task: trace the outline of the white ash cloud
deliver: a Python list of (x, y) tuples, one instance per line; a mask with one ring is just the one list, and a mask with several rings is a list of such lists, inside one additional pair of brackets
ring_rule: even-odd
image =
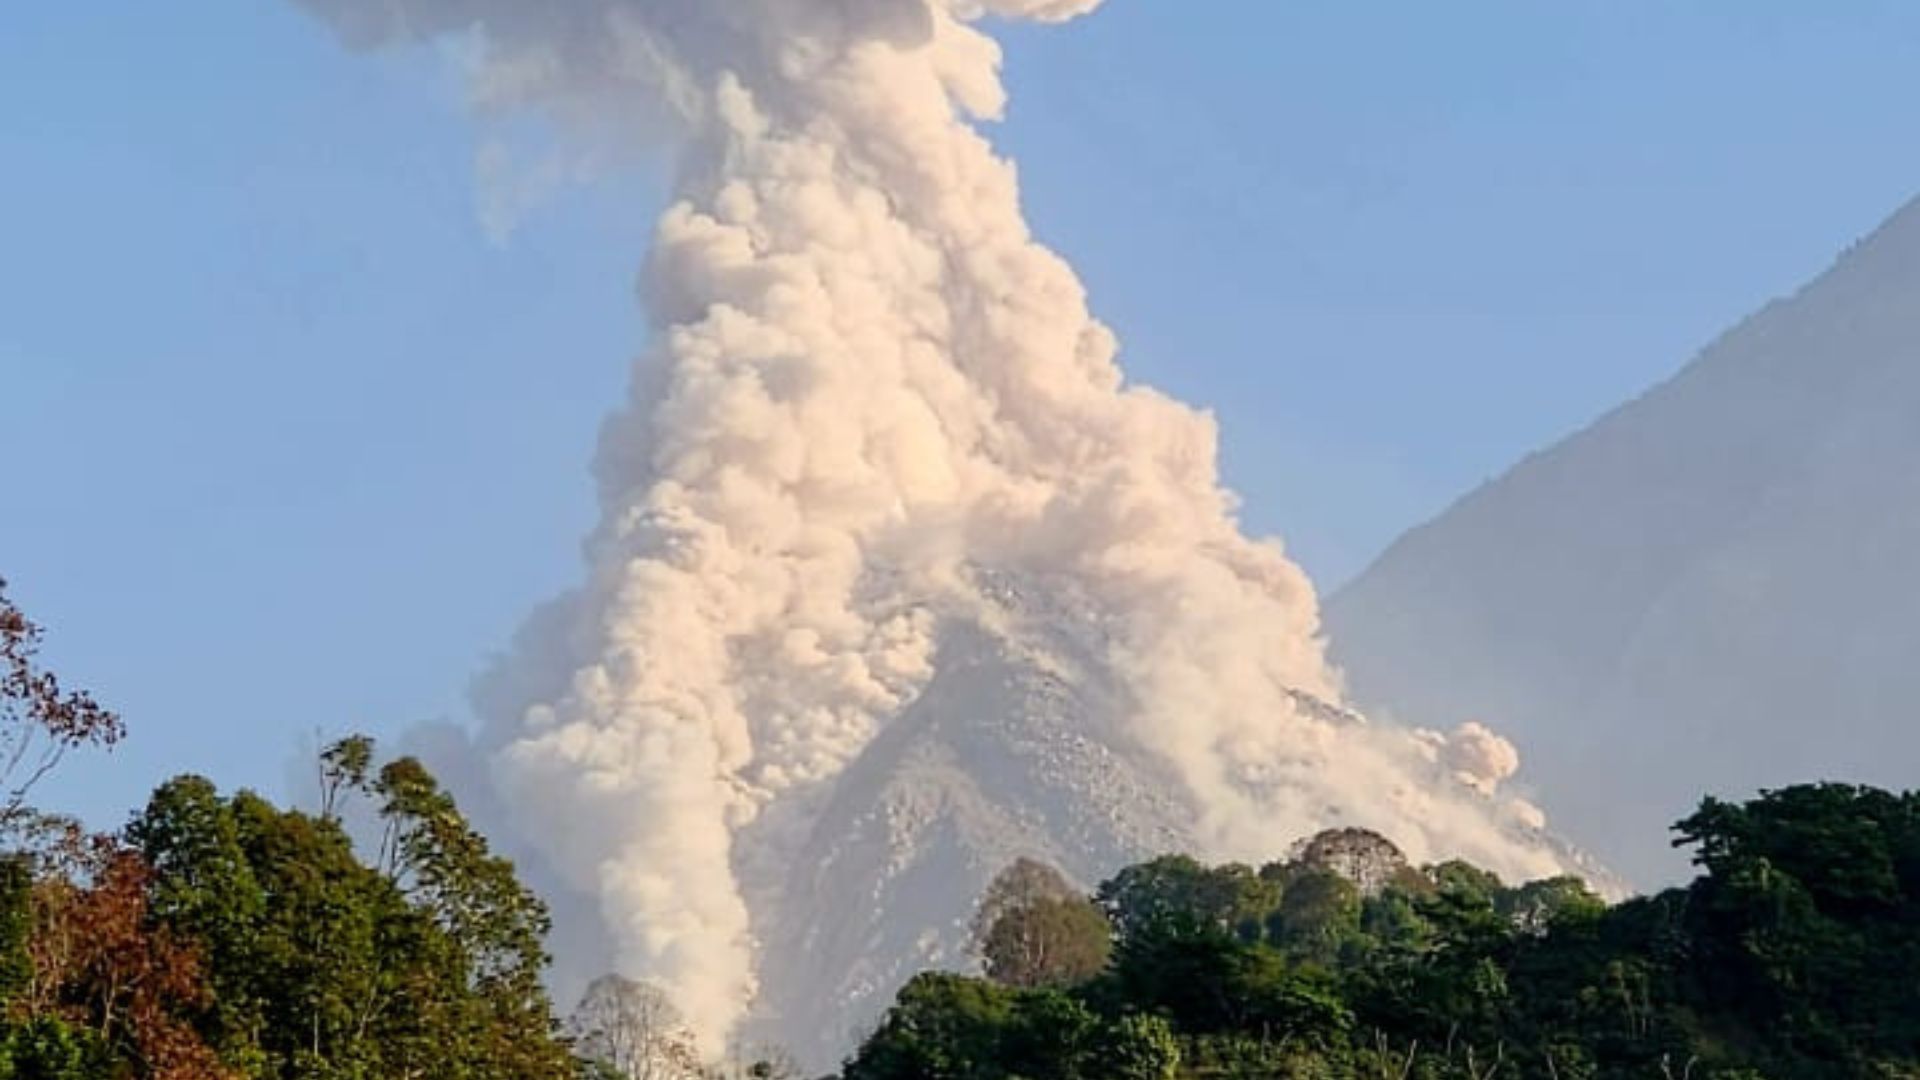
[(973, 21), (985, 16), (1059, 22), (1094, 10), (1096, 0), (301, 0), (359, 46), (457, 38), (482, 109), (539, 111), (575, 137), (616, 144), (669, 138), (682, 156), (674, 201), (660, 221), (643, 280), (656, 340), (635, 368), (631, 398), (607, 423), (596, 466), (603, 517), (587, 543), (585, 582), (531, 625), (490, 698), (495, 775), (509, 804), (575, 886), (598, 895), (622, 972), (663, 986), (710, 1045), (737, 1024), (754, 995), (754, 910), (834, 779), (928, 680), (941, 618), (975, 610), (974, 569), (1071, 577), (1101, 608), (1132, 709), (1102, 733), (1162, 758), (1202, 809), (1195, 836), (1213, 857), (1262, 858), (1336, 820), (1385, 831), (1416, 857), (1459, 853), (1520, 877), (1560, 869), (1488, 795), (1512, 770), (1491, 733), (1456, 736), (1434, 750), (1406, 731), (1330, 722), (1299, 707), (1291, 690), (1339, 700), (1338, 678), (1324, 660), (1314, 588), (1276, 543), (1245, 537), (1218, 474), (1212, 417), (1123, 379), (1112, 334), (1090, 315), (1081, 283), (1063, 260), (1031, 238), (1013, 172), (975, 126), (1004, 108), (999, 48)]

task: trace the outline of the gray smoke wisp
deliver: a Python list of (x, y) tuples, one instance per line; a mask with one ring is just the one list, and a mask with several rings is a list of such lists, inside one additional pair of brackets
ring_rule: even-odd
[(1527, 835), (1538, 813), (1496, 791), (1517, 764), (1510, 746), (1478, 726), (1445, 737), (1347, 721), (1302, 703), (1341, 697), (1319, 640), (1316, 593), (1276, 543), (1245, 537), (1218, 475), (1212, 418), (1122, 377), (1112, 334), (1093, 318), (1073, 270), (1030, 236), (1013, 172), (977, 128), (1003, 109), (999, 51), (982, 18), (1064, 21), (1099, 6), (1086, 0), (303, 0), (359, 46), (456, 39), (483, 108), (534, 110), (594, 139), (672, 140), (680, 161), (674, 200), (660, 221), (643, 281), (656, 341), (636, 366), (631, 399), (607, 422), (596, 466), (602, 517), (586, 544), (586, 580), (533, 624), (491, 704), (495, 779), (513, 813), (575, 886), (597, 897), (624, 973), (665, 987), (710, 1045), (739, 1023), (755, 996), (755, 923), (835, 779), (929, 680), (943, 621), (992, 618), (976, 583), (982, 570), (1069, 581), (1096, 606), (1129, 707), (1091, 735), (1153, 755), (1199, 809), (1193, 840), (1214, 858), (1267, 858), (1335, 819), (1384, 831), (1416, 858), (1460, 854), (1522, 878), (1560, 871), (1556, 855)]

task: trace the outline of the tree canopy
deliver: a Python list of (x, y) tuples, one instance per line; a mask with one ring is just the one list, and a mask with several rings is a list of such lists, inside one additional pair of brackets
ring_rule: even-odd
[(1743, 804), (1709, 799), (1674, 830), (1702, 871), (1692, 885), (1610, 906), (1570, 877), (1512, 886), (1462, 861), (1412, 868), (1383, 839), (1351, 830), (1309, 839), (1288, 858), (1257, 869), (1170, 856), (1125, 869), (1094, 892), (1116, 935), (1109, 964), (1071, 984), (929, 976), (915, 982), (845, 1069), (845, 1080), (963, 1077), (969, 1080), (1092, 1080), (1114, 1076), (1199, 1077), (1586, 1078), (1920, 1077), (1920, 795), (1819, 783), (1765, 793)]
[[(7, 600), (0, 582), (0, 824), (8, 845), (0, 855), (0, 1080), (565, 1080), (583, 1068), (560, 1033), (541, 982), (548, 915), (418, 762), (404, 757), (378, 766), (371, 740), (346, 739), (322, 755), (327, 788), (320, 814), (283, 809), (250, 792), (225, 795), (205, 778), (185, 776), (163, 783), (122, 831), (99, 835), (28, 805), (29, 790), (71, 750), (114, 745), (125, 731), (118, 716), (38, 665), (42, 630)], [(334, 809), (350, 795), (371, 799), (385, 831), (376, 857), (363, 859)]]
[[(1572, 877), (1514, 885), (1460, 860), (1415, 867), (1384, 837), (1351, 828), (1309, 838), (1267, 866), (1213, 865), (1175, 854), (1125, 868), (1088, 894), (1039, 861), (1016, 861), (983, 896), (973, 928), (985, 978), (931, 972), (913, 979), (845, 1067), (843, 1080), (1166, 1080), (1370, 1077), (1426, 1080), (1692, 1078), (1920, 1078), (1920, 794), (1812, 783), (1733, 802), (1709, 798), (1673, 830), (1701, 871), (1691, 885), (1609, 906)], [(39, 664), (42, 630), (9, 601), (0, 588), (0, 1080), (796, 1080), (799, 1072), (777, 1050), (741, 1048), (722, 1064), (703, 1062), (664, 993), (615, 975), (595, 982), (569, 1026), (559, 1024), (543, 984), (550, 914), (417, 759), (384, 759), (370, 738), (343, 738), (320, 753), (318, 807), (292, 810), (192, 775), (166, 781), (122, 830), (100, 835), (29, 805), (32, 786), (73, 750), (111, 747), (124, 733), (119, 717)], [(359, 845), (345, 824), (350, 807), (375, 828)]]

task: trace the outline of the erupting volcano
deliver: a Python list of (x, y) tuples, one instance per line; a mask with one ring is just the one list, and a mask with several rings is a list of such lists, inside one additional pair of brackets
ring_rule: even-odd
[(983, 883), (1013, 855), (1038, 854), (1090, 879), (1144, 854), (1184, 847), (1218, 858), (1266, 859), (1326, 826), (1363, 825), (1390, 836), (1416, 860), (1459, 855), (1518, 879), (1570, 869), (1533, 807), (1500, 791), (1518, 763), (1511, 745), (1475, 724), (1446, 735), (1373, 725), (1341, 707), (1341, 681), (1324, 659), (1314, 588), (1276, 543), (1243, 535), (1218, 475), (1211, 417), (1125, 379), (1071, 267), (1029, 235), (1012, 168), (980, 132), (1004, 107), (992, 19), (1062, 22), (1099, 6), (1082, 0), (305, 0), (360, 46), (462, 36), (480, 101), (544, 112), (567, 137), (672, 146), (680, 165), (643, 277), (654, 342), (635, 365), (631, 397), (607, 423), (596, 466), (602, 512), (579, 587), (536, 617), (482, 703), (492, 775), (517, 828), (599, 913), (615, 954), (593, 959), (666, 988), (710, 1046), (755, 1017), (810, 1054), (829, 1055), (920, 964), (958, 961), (966, 916)]

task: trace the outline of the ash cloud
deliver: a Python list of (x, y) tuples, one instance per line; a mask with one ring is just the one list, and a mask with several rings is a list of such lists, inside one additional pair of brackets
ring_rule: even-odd
[(595, 146), (667, 139), (679, 155), (678, 183), (646, 261), (644, 299), (658, 336), (635, 367), (631, 397), (607, 422), (596, 465), (602, 520), (586, 542), (582, 585), (534, 618), (482, 698), (489, 771), (509, 814), (571, 887), (596, 898), (622, 972), (665, 987), (709, 1046), (725, 1038), (755, 998), (755, 923), (837, 777), (930, 680), (941, 625), (980, 612), (979, 570), (1068, 579), (1099, 609), (1127, 707), (1093, 735), (1152, 754), (1201, 809), (1193, 840), (1212, 858), (1264, 858), (1336, 819), (1391, 834), (1414, 858), (1458, 853), (1520, 878), (1563, 869), (1491, 792), (1512, 770), (1499, 745), (1471, 733), (1435, 748), (1409, 731), (1328, 720), (1298, 695), (1338, 701), (1340, 681), (1323, 656), (1314, 588), (1276, 543), (1244, 536), (1218, 474), (1212, 417), (1123, 378), (1112, 333), (1093, 318), (1072, 268), (1029, 235), (1011, 164), (997, 156), (977, 125), (1004, 108), (999, 50), (978, 19), (1069, 20), (1099, 6), (1090, 0), (300, 0), (358, 48), (455, 39), (481, 110), (532, 110)]

